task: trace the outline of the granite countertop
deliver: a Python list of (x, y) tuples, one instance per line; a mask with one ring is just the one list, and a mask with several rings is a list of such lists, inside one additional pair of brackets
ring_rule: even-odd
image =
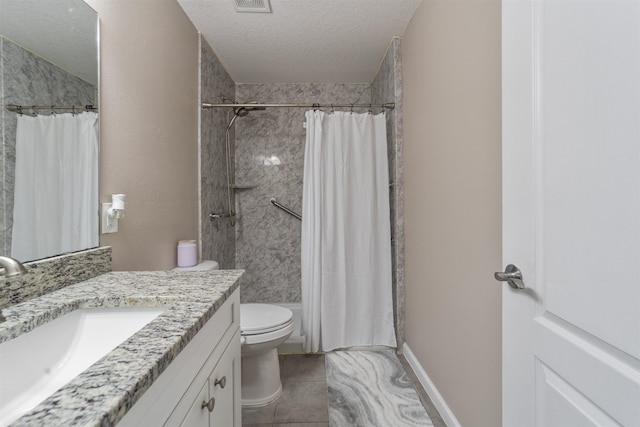
[(92, 426), (110, 426), (119, 421), (236, 289), (243, 270), (215, 270), (187, 272), (111, 272), (16, 305), (2, 309), (7, 321), (0, 323), (0, 342), (6, 341), (76, 309), (85, 307), (166, 306), (166, 311), (24, 416), (15, 421), (11, 426), (69, 426), (73, 425)]

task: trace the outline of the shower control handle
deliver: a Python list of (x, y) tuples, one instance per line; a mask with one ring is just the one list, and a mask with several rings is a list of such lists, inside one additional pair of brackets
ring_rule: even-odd
[(496, 272), (494, 275), (495, 279), (499, 281), (504, 281), (508, 282), (509, 286), (514, 289), (518, 289), (520, 290), (525, 288), (521, 272), (514, 264), (510, 264), (506, 267), (505, 272)]

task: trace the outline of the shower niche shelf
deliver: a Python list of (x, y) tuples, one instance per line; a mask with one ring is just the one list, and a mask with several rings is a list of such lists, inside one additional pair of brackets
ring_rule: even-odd
[(231, 185), (231, 188), (237, 191), (247, 190), (256, 189), (258, 185), (237, 184), (232, 184), (234, 185)]

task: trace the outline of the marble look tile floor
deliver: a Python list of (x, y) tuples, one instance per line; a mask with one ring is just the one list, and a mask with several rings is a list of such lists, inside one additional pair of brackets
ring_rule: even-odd
[(283, 392), (280, 398), (270, 405), (261, 408), (243, 409), (243, 427), (384, 427), (423, 426), (446, 427), (426, 395), (422, 396), (412, 383), (414, 379), (407, 375), (400, 358), (391, 350), (375, 351), (339, 351), (326, 354), (300, 355), (288, 355), (280, 357)]

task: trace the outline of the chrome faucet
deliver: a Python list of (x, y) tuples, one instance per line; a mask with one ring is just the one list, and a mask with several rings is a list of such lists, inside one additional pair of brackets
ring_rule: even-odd
[[(0, 256), (0, 267), (4, 267), (4, 278), (11, 278), (19, 276), (27, 273), (27, 270), (22, 263), (10, 257)], [(0, 323), (6, 320), (0, 309)]]

